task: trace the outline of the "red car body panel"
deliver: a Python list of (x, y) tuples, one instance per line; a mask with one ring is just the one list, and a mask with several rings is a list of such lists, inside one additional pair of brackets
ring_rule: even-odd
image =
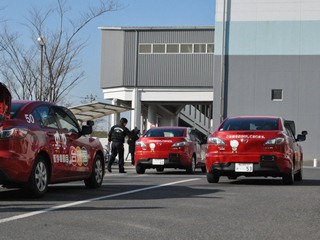
[[(141, 165), (145, 168), (155, 168), (159, 167), (170, 168), (187, 168), (191, 165), (193, 156), (195, 156), (196, 162), (196, 167), (205, 167), (205, 161), (204, 157), (205, 153), (205, 145), (200, 145), (198, 140), (191, 140), (190, 136), (192, 129), (185, 127), (159, 127), (151, 129), (147, 132), (141, 137), (137, 141), (135, 149), (135, 165)], [(181, 131), (184, 133), (178, 137), (173, 135), (171, 136), (163, 136), (163, 131), (169, 133), (176, 131)], [(159, 159), (164, 160), (163, 164), (159, 165), (152, 164), (153, 159)], [(149, 131), (158, 131), (162, 133), (162, 136), (153, 136)], [(178, 146), (173, 145), (178, 143), (182, 143)]]
[[(279, 177), (290, 173), (292, 169), (296, 173), (301, 170), (302, 166), (303, 156), (302, 149), (294, 135), (295, 134), (294, 123), (285, 120), (279, 117), (250, 116), (246, 117), (238, 117), (226, 119), (208, 139), (208, 143), (206, 157), (206, 167), (207, 173), (214, 173), (220, 176), (231, 176), (235, 177), (243, 175), (246, 176), (268, 176)], [(235, 172), (235, 165), (239, 163), (248, 163), (252, 164), (253, 172)], [(232, 125), (232, 121), (240, 126), (244, 121), (251, 124), (244, 128), (234, 129), (230, 128), (226, 129), (224, 127)], [(279, 144), (270, 144), (274, 139), (278, 139)], [(292, 131), (284, 125), (293, 124)], [(273, 123), (273, 128), (267, 125)], [(294, 134), (289, 133), (290, 130)], [(268, 128), (262, 129), (267, 126)]]
[[(103, 159), (103, 148), (99, 140), (81, 133), (81, 129), (77, 122), (74, 126), (80, 131), (71, 131), (67, 129), (56, 128), (45, 126), (41, 123), (36, 115), (35, 109), (45, 107), (49, 109), (57, 106), (48, 102), (36, 101), (11, 101), (11, 96), (5, 97), (10, 94), (1, 83), (0, 90), (2, 103), (8, 106), (7, 111), (0, 111), (3, 117), (0, 123), (0, 184), (23, 183), (28, 183), (37, 155), (42, 155), (46, 160), (50, 168), (48, 183), (53, 183), (87, 179), (91, 174), (93, 170), (93, 161), (96, 155), (100, 155)], [(23, 137), (6, 138), (3, 133), (11, 129), (17, 129), (16, 135), (24, 133)], [(13, 106), (22, 106), (15, 112), (14, 116), (10, 117), (10, 109), (12, 110)], [(3, 101), (6, 99), (10, 101)]]

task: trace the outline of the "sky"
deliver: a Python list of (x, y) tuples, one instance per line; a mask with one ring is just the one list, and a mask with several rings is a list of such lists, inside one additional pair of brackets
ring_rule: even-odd
[[(88, 24), (79, 35), (80, 38), (88, 39), (87, 45), (80, 55), (82, 62), (82, 68), (85, 73), (83, 80), (70, 92), (69, 97), (72, 105), (77, 105), (84, 101), (87, 96), (96, 96), (96, 101), (104, 101), (102, 91), (100, 87), (100, 63), (101, 33), (98, 27), (115, 26), (119, 27), (146, 26), (214, 26), (215, 22), (215, 0), (117, 0), (121, 7), (120, 11), (108, 12)], [(55, 6), (56, 0), (0, 0), (0, 6), (2, 10), (2, 18), (6, 19), (10, 27), (16, 30), (20, 33), (22, 38), (30, 39), (30, 36), (23, 24), (28, 16), (28, 11), (33, 7), (47, 8), (51, 6)], [(84, 12), (89, 4), (93, 5), (100, 2), (97, 0), (66, 0), (68, 5), (71, 9), (68, 16), (70, 19), (79, 18), (79, 12)]]

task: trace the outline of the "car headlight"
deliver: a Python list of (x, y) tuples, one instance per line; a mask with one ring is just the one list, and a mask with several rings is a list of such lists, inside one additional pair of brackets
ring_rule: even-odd
[(28, 131), (28, 129), (23, 127), (13, 127), (15, 128), (4, 129), (0, 130), (0, 139), (14, 139), (23, 138), (27, 135)]
[(209, 137), (208, 139), (208, 143), (216, 145), (226, 145), (226, 144), (222, 139), (215, 137)]
[(281, 137), (277, 138), (275, 138), (267, 140), (264, 144), (266, 146), (275, 145), (279, 145), (285, 143), (285, 138)]

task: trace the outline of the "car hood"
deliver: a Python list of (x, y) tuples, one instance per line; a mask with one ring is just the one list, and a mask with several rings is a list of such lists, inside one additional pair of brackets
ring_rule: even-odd
[(5, 84), (4, 84), (0, 82), (0, 125), (2, 125), (3, 121), (10, 118), (11, 100), (11, 94)]

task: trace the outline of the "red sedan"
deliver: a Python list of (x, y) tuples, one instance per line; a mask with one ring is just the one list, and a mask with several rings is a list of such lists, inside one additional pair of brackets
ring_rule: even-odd
[(304, 131), (296, 137), (295, 123), (284, 119), (280, 117), (263, 117), (253, 116), (251, 117), (237, 117), (225, 119), (214, 133), (208, 139), (208, 146), (206, 156), (207, 179), (209, 183), (218, 183), (220, 176), (226, 176), (230, 179), (235, 179), (239, 176), (263, 176), (282, 177), (284, 184), (291, 184), (295, 181), (302, 181), (302, 166), (303, 156), (302, 149), (298, 142), (306, 140), (307, 131)]
[(38, 101), (11, 101), (11, 95), (4, 84), (0, 83), (0, 185), (7, 188), (14, 187), (20, 187), (24, 188), (32, 195), (36, 197), (43, 196), (47, 190), (48, 184), (79, 180), (84, 180), (85, 185), (89, 188), (97, 188), (101, 186), (103, 179), (105, 169), (103, 157), (103, 148), (99, 140), (90, 137), (89, 135), (92, 131), (93, 122), (89, 120), (88, 124), (80, 127), (76, 118), (69, 109), (46, 102)]
[(135, 152), (135, 161), (136, 171), (139, 175), (145, 173), (145, 170), (149, 168), (155, 168), (158, 172), (162, 172), (166, 168), (173, 168), (186, 169), (187, 173), (193, 173), (198, 166), (205, 172), (205, 154), (206, 140), (204, 140), (196, 130), (186, 127), (156, 127), (150, 129), (141, 137), (140, 137), (136, 143)]

